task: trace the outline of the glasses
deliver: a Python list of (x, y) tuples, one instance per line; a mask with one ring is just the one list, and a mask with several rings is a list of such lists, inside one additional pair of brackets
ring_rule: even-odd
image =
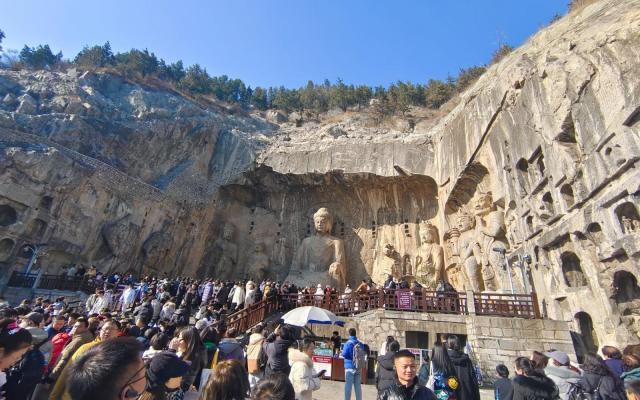
[(141, 377), (137, 378), (138, 374), (146, 369), (146, 363), (143, 367), (138, 370), (134, 374), (121, 389), (120, 393), (123, 393), (123, 398), (136, 398), (141, 394), (131, 387), (132, 385), (146, 378), (146, 374), (143, 374)]

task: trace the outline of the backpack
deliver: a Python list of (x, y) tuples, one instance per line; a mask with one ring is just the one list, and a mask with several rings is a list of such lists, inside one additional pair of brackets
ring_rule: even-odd
[(567, 397), (568, 400), (600, 400), (599, 390), (602, 379), (600, 379), (596, 388), (591, 392), (584, 389), (580, 384), (576, 383), (569, 382), (571, 387), (568, 392)]
[(363, 346), (361, 342), (356, 342), (353, 347), (352, 360), (354, 369), (359, 370), (366, 367), (366, 353)]

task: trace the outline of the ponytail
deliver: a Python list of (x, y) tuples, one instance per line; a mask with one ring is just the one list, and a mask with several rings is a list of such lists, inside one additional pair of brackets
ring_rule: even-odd
[(524, 357), (518, 357), (515, 361), (515, 365), (516, 369), (519, 369), (523, 371), (525, 376), (531, 376), (538, 375), (537, 371), (536, 371), (531, 362), (528, 358)]

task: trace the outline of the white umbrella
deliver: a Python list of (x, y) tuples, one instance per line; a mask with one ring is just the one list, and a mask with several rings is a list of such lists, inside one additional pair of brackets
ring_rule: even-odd
[(344, 326), (344, 321), (340, 320), (334, 313), (322, 308), (311, 306), (305, 306), (303, 307), (299, 307), (288, 312), (282, 318), (286, 324), (302, 327), (308, 324), (335, 324), (340, 326)]

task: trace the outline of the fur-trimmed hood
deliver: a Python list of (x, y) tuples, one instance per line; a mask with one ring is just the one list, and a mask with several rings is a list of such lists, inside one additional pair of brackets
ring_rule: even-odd
[(307, 354), (296, 349), (290, 348), (288, 354), (289, 360), (292, 365), (296, 362), (301, 362), (305, 363), (308, 367), (312, 368), (313, 366), (313, 362), (312, 360)]

